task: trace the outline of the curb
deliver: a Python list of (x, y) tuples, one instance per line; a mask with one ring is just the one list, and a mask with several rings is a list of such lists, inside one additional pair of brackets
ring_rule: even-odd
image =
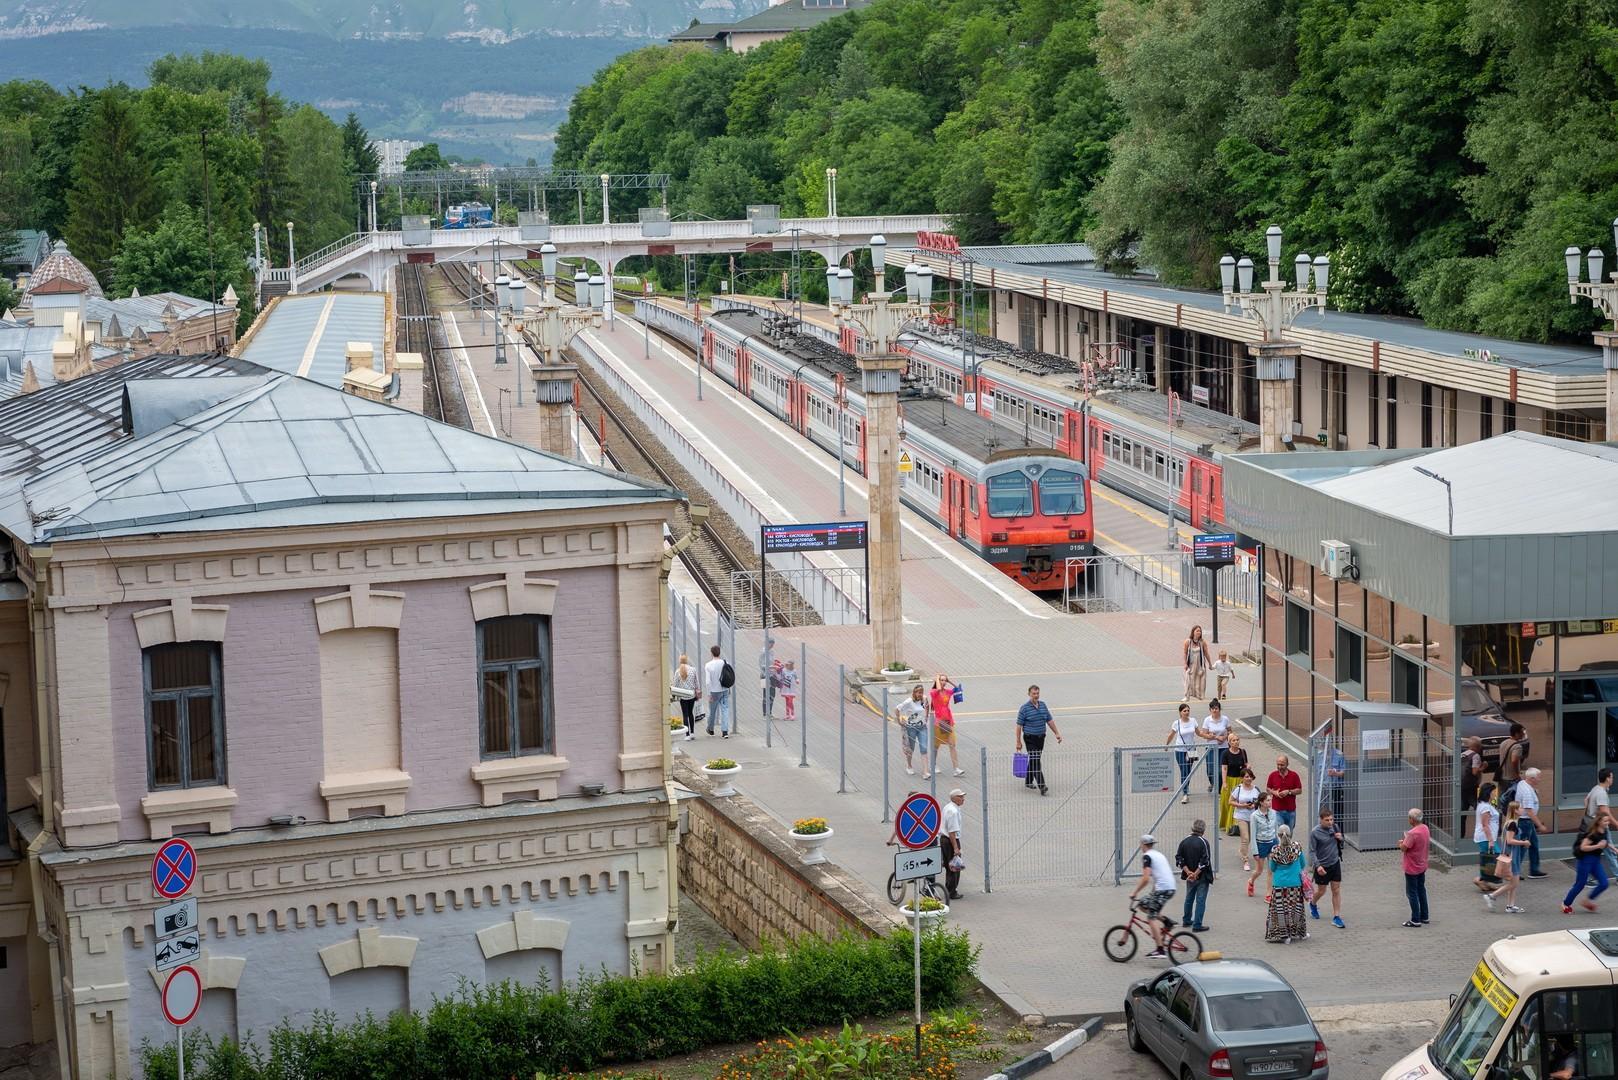
[(1102, 1026), (1102, 1018), (1098, 1016), (1089, 1019), (1054, 1042), (1007, 1067), (1001, 1072), (992, 1075), (986, 1080), (1017, 1080), (1037, 1073), (1083, 1045), (1098, 1034)]

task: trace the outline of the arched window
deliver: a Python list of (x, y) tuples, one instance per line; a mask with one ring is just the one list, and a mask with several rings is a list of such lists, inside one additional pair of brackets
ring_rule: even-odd
[(224, 709), (221, 682), (220, 646), (217, 642), (191, 641), (154, 645), (143, 650), (150, 789), (154, 790), (224, 784), (225, 778)]
[(490, 758), (553, 753), (553, 720), (551, 678), (551, 646), (549, 617), (534, 615), (516, 615), (486, 619), (478, 622), (478, 639), (481, 757)]

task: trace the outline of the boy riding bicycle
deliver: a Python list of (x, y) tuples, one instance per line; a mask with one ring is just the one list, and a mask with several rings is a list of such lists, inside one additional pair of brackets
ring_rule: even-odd
[(1130, 897), (1132, 901), (1146, 890), (1148, 895), (1139, 902), (1139, 907), (1148, 916), (1145, 922), (1152, 935), (1156, 947), (1153, 952), (1147, 954), (1148, 958), (1161, 958), (1166, 956), (1165, 945), (1166, 935), (1172, 925), (1161, 913), (1163, 906), (1175, 895), (1176, 889), (1174, 871), (1165, 855), (1155, 849), (1155, 836), (1148, 834), (1141, 836), (1140, 843), (1143, 855), (1141, 877)]

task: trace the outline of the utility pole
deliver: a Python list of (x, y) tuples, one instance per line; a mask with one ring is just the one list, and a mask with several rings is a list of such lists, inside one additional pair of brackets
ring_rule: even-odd
[(208, 249), (209, 282), (212, 334), (212, 352), (222, 349), (218, 326), (218, 311), (220, 304), (220, 299), (215, 278), (215, 260), (211, 226), (211, 188), (208, 151), (207, 146), (207, 127), (200, 129), (200, 137), (205, 196), (204, 202), (205, 236)]

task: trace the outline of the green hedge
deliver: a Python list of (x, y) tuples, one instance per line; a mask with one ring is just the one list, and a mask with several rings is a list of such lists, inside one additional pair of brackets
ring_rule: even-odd
[[(507, 983), (484, 986), (469, 983), (422, 1014), (399, 1014), (342, 1024), (323, 1013), (307, 1028), (277, 1027), (261, 1049), (249, 1033), (244, 1045), (202, 1038), (188, 1044), (187, 1080), (478, 1080), (576, 1072), (687, 1053), (715, 1045), (740, 1043), (907, 1009), (913, 993), (912, 937), (902, 928), (881, 939), (803, 940), (783, 950), (746, 956), (714, 955), (702, 958), (693, 968), (672, 975), (592, 976), (556, 991)], [(922, 934), (922, 987), (925, 1007), (938, 1008), (959, 1001), (973, 971), (978, 952), (963, 932), (940, 928)], [(147, 1080), (173, 1080), (177, 1072), (173, 1045), (141, 1047)]]

